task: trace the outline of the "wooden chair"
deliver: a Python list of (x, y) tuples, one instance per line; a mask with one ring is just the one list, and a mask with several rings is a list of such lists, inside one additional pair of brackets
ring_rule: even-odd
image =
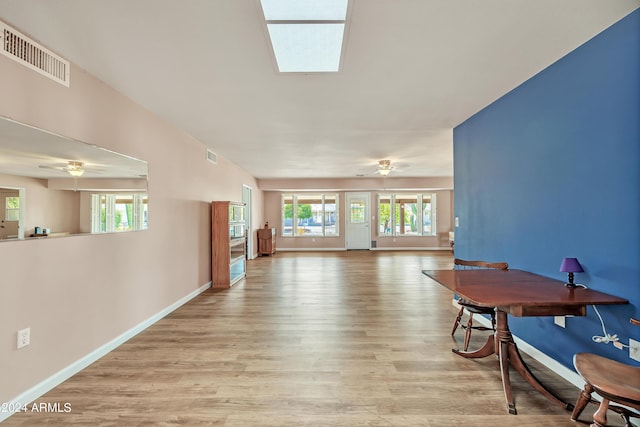
[[(453, 337), (459, 325), (465, 332), (463, 350), (467, 351), (471, 335), (472, 329), (479, 330), (495, 330), (495, 307), (483, 307), (474, 305), (461, 298), (457, 300), (461, 308), (454, 322), (451, 334)], [(508, 270), (508, 263), (504, 262), (469, 261), (456, 258), (454, 261), (454, 269), (493, 269)], [(487, 314), (491, 316), (491, 328), (473, 325), (473, 314)], [(461, 322), (465, 309), (470, 314), (466, 325)]]
[[(626, 427), (633, 426), (630, 422), (630, 417), (640, 417), (640, 413), (633, 411), (627, 408), (640, 409), (640, 368), (617, 362), (598, 355), (587, 353), (579, 353), (574, 356), (573, 362), (577, 371), (586, 383), (578, 398), (571, 416), (571, 420), (576, 421), (588, 403), (597, 402), (590, 397), (593, 391), (603, 398), (598, 409), (594, 414), (592, 427), (605, 427), (607, 422), (607, 410), (609, 409), (620, 414), (624, 418)], [(640, 321), (631, 318), (631, 324), (640, 325)], [(611, 401), (625, 406), (610, 405)]]

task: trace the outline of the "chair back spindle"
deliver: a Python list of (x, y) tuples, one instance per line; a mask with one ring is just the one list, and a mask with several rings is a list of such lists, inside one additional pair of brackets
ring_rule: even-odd
[[(463, 350), (467, 351), (470, 340), (472, 330), (491, 330), (495, 331), (496, 320), (495, 319), (495, 307), (483, 307), (472, 304), (461, 298), (457, 301), (461, 307), (455, 319), (451, 334), (453, 336), (459, 326), (465, 331)], [(454, 258), (454, 270), (486, 269), (508, 270), (508, 263), (504, 262), (492, 262), (473, 260), (466, 260)], [(486, 314), (490, 316), (492, 328), (488, 328), (483, 326), (473, 326), (473, 314)], [(469, 315), (468, 321), (463, 325), (461, 321), (466, 309)]]

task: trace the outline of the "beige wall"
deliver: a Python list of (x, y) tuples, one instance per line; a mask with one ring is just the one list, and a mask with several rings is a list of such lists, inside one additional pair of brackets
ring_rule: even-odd
[[(340, 236), (334, 237), (301, 236), (297, 237), (281, 237), (280, 232), (282, 215), (281, 210), (281, 197), (284, 192), (276, 191), (264, 191), (264, 218), (269, 221), (270, 226), (278, 228), (277, 249), (282, 250), (325, 250), (329, 249), (344, 250), (346, 246), (345, 241), (345, 192), (339, 191), (339, 224)], [(448, 232), (453, 230), (452, 224), (453, 206), (453, 190), (431, 190), (425, 189), (426, 192), (432, 192), (436, 194), (436, 222), (438, 235), (421, 237), (413, 236), (377, 236), (376, 220), (371, 225), (371, 240), (376, 241), (377, 249), (434, 248), (449, 248)], [(370, 191), (372, 216), (377, 217), (376, 208), (376, 199), (377, 191)], [(298, 180), (286, 183), (284, 180), (277, 183), (285, 188), (294, 188), (299, 185)], [(385, 190), (385, 193), (393, 192), (414, 191), (416, 183), (412, 183), (410, 187), (404, 190), (399, 186), (393, 191)], [(323, 183), (330, 188), (335, 188), (335, 184)], [(299, 189), (287, 192), (304, 192)], [(266, 185), (262, 181), (260, 185)]]
[(453, 177), (409, 177), (405, 178), (395, 177), (361, 177), (357, 178), (321, 178), (289, 179), (262, 179), (258, 180), (260, 188), (264, 191), (342, 191), (381, 191), (381, 188), (388, 192), (394, 191), (448, 190), (453, 189)]
[[(243, 183), (253, 188), (254, 228), (262, 224), (262, 195), (254, 178), (220, 155), (217, 166), (206, 161), (205, 148), (201, 143), (130, 101), (77, 67), (71, 67), (71, 88), (57, 84), (4, 57), (0, 57), (0, 115), (75, 139), (87, 142), (147, 161), (149, 166), (149, 231), (5, 242), (0, 243), (0, 262), (2, 266), (2, 297), (0, 301), (0, 364), (1, 374), (0, 401), (7, 402), (184, 297), (210, 281), (210, 200), (241, 200)], [(16, 332), (27, 327), (31, 327), (31, 345), (16, 351)]]

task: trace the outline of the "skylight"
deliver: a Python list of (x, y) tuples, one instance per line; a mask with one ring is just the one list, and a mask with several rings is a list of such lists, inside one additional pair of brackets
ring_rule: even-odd
[(269, 34), (278, 66), (280, 72), (335, 72), (339, 71), (347, 10), (348, 0), (261, 0), (263, 10)]

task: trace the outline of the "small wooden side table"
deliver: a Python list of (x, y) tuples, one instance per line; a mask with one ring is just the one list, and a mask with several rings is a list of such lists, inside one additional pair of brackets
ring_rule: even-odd
[(267, 255), (272, 256), (276, 251), (276, 228), (263, 228), (257, 230), (258, 244), (258, 256)]

